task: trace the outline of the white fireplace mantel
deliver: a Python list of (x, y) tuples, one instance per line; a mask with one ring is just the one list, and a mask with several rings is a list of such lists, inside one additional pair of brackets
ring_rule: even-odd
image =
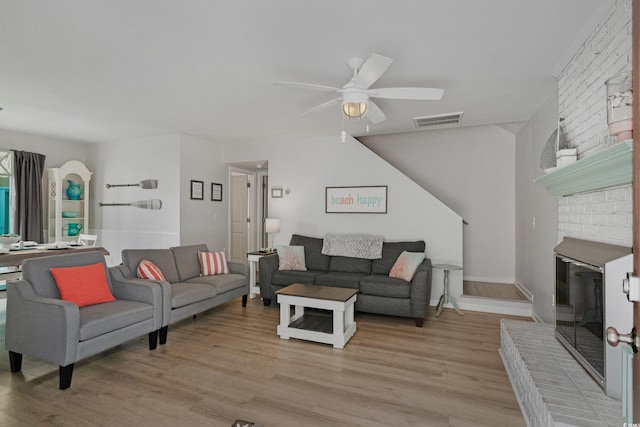
[(626, 140), (615, 144), (599, 152), (568, 165), (557, 169), (548, 174), (535, 179), (534, 182), (543, 185), (550, 191), (552, 195), (561, 197), (583, 192), (599, 190), (620, 185), (631, 183), (633, 172), (633, 164), (632, 160), (633, 140)]

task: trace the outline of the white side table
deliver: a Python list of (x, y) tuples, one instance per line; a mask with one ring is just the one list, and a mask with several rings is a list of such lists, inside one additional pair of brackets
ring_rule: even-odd
[(257, 266), (260, 259), (264, 256), (269, 255), (275, 253), (275, 251), (270, 252), (262, 251), (258, 251), (256, 252), (251, 252), (247, 254), (247, 259), (249, 263), (250, 273), (249, 281), (250, 287), (250, 298), (254, 298), (256, 295), (260, 294), (260, 289), (256, 282), (256, 278)]
[(462, 266), (455, 265), (451, 264), (433, 264), (433, 268), (442, 269), (444, 272), (444, 288), (443, 293), (440, 298), (437, 306), (436, 317), (438, 317), (441, 313), (442, 309), (445, 304), (451, 304), (458, 314), (463, 315), (458, 306), (454, 297), (449, 296), (448, 283), (448, 274), (450, 270), (461, 270)]

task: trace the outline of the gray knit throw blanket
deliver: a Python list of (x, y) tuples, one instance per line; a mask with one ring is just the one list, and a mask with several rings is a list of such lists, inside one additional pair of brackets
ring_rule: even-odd
[(324, 236), (323, 247), (321, 253), (325, 255), (334, 256), (341, 256), (368, 259), (377, 259), (382, 258), (382, 254), (383, 236), (379, 235), (359, 234), (333, 234), (328, 233)]

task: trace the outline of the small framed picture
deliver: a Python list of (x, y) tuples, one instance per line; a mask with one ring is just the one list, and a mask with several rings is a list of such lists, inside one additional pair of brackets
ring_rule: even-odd
[(222, 201), (222, 193), (223, 185), (218, 183), (212, 183), (211, 186), (211, 200), (214, 201)]
[(282, 186), (277, 186), (279, 187), (271, 187), (271, 197), (274, 198), (282, 198), (283, 196), (283, 190)]
[(193, 200), (203, 200), (204, 198), (203, 193), (204, 183), (203, 181), (191, 180), (190, 183), (190, 198)]

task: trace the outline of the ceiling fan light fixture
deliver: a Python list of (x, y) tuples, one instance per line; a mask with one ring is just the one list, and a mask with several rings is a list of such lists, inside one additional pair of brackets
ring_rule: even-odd
[(366, 114), (367, 108), (367, 103), (363, 102), (352, 102), (343, 104), (343, 111), (347, 117), (352, 118), (360, 118)]
[(342, 108), (344, 113), (347, 117), (352, 119), (357, 118), (361, 118), (366, 114), (368, 106), (368, 94), (358, 91), (354, 91), (352, 92), (345, 92), (343, 96), (342, 103)]

